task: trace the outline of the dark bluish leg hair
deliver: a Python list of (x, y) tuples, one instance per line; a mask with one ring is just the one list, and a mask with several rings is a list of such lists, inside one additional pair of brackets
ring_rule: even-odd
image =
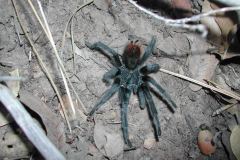
[(161, 131), (160, 124), (158, 117), (158, 113), (154, 103), (152, 97), (148, 88), (149, 87), (143, 87), (144, 94), (145, 96), (148, 109), (149, 114), (152, 121), (152, 122), (155, 132), (156, 139), (158, 140), (160, 139), (157, 137), (161, 135)]
[(119, 95), (121, 106), (121, 125), (123, 133), (123, 136), (125, 144), (127, 144), (131, 149), (132, 145), (129, 139), (128, 130), (128, 122), (127, 118), (128, 108), (129, 101), (131, 93), (131, 91), (125, 88), (122, 88), (122, 86), (119, 90)]
[(140, 69), (140, 72), (145, 75), (158, 72), (160, 68), (161, 67), (157, 64), (148, 64), (146, 65)]
[(107, 101), (119, 90), (120, 86), (118, 83), (114, 83), (111, 88), (106, 91), (105, 91), (103, 95), (94, 107), (89, 114), (90, 118), (95, 112), (96, 111), (102, 106), (100, 105), (102, 105)]
[(119, 54), (115, 51), (106, 45), (101, 42), (97, 42), (93, 44), (88, 43), (90, 42), (85, 42), (85, 45), (89, 48), (93, 50), (97, 50), (101, 52), (110, 59), (114, 66), (118, 67), (122, 65), (121, 60), (120, 62)]
[(105, 82), (108, 86), (110, 84), (111, 80), (112, 79), (117, 75), (119, 70), (115, 67), (112, 68), (107, 72), (104, 74), (102, 79), (104, 83)]
[(152, 78), (148, 76), (143, 77), (146, 78), (146, 82), (148, 82), (152, 84), (153, 86), (157, 88), (157, 93), (162, 99), (162, 100), (166, 102), (172, 112), (174, 112), (174, 109), (178, 108), (177, 107), (177, 106), (173, 100), (172, 100), (170, 96), (157, 82)]
[(145, 51), (140, 61), (139, 65), (142, 65), (151, 55), (154, 50), (154, 49), (156, 42), (156, 38), (154, 37), (153, 36), (150, 42), (145, 50)]
[(145, 98), (144, 93), (141, 87), (139, 87), (137, 94), (138, 95), (139, 103), (141, 109), (144, 109), (146, 105), (146, 101)]

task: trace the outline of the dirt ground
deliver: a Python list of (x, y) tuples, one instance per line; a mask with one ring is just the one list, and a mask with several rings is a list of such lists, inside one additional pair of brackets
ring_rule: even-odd
[[(76, 55), (75, 76), (73, 76), (73, 67), (71, 41), (68, 32), (65, 47), (62, 57), (64, 64), (76, 90), (88, 111), (90, 111), (94, 105), (108, 87), (101, 80), (104, 73), (112, 67), (108, 59), (96, 51), (91, 50), (85, 46), (85, 40), (92, 43), (99, 41), (103, 42), (121, 54), (125, 46), (132, 38), (140, 40), (144, 48), (154, 35), (157, 39), (156, 51), (146, 63), (157, 63), (163, 68), (171, 71), (195, 78), (195, 73), (191, 73), (190, 68), (195, 65), (200, 68), (203, 60), (202, 56), (207, 55), (206, 50), (212, 46), (197, 34), (180, 29), (172, 28), (145, 14), (126, 1), (114, 0), (111, 12), (103, 1), (98, 0), (94, 3), (81, 9), (74, 18), (73, 34), (76, 46), (80, 49), (82, 55)], [(197, 159), (201, 160), (208, 159), (208, 157), (201, 154), (197, 146), (197, 135), (199, 131), (199, 126), (204, 123), (210, 127), (214, 133), (227, 127), (228, 115), (211, 116), (214, 111), (222, 106), (214, 94), (208, 90), (196, 89), (187, 82), (173, 76), (160, 72), (151, 75), (170, 95), (178, 107), (175, 113), (170, 112), (166, 104), (154, 96), (154, 101), (157, 107), (162, 131), (161, 138), (149, 149), (144, 148), (144, 141), (153, 135), (153, 129), (146, 109), (141, 111), (136, 96), (132, 96), (129, 104), (128, 117), (130, 139), (137, 150), (123, 151), (110, 159), (119, 159), (148, 160), (161, 159), (170, 160)], [(40, 98), (60, 117), (57, 97), (45, 75), (40, 68), (35, 56), (29, 62), (29, 53), (31, 49), (17, 22), (12, 5), (10, 0), (0, 0), (0, 70), (7, 73), (6, 69), (18, 68), (21, 76), (26, 77), (27, 81), (21, 82), (21, 90), (25, 90)], [(34, 17), (26, 1), (20, 1), (18, 7), (27, 27), (29, 33), (41, 55), (51, 72), (58, 87), (65, 93), (63, 83), (51, 47)], [(68, 160), (83, 159), (91, 160), (108, 158), (97, 149), (94, 142), (94, 122), (80, 122), (81, 129), (73, 129), (73, 141), (63, 149)], [(43, 6), (56, 44), (59, 49), (64, 28), (69, 17), (76, 7), (83, 3), (83, 0), (76, 1), (70, 0), (42, 0)], [(122, 134), (121, 125), (113, 122), (120, 122), (120, 110), (118, 96), (114, 95), (95, 115), (95, 124), (102, 124), (111, 133)], [(235, 63), (219, 64), (212, 79), (221, 79), (223, 84), (239, 92), (240, 84), (238, 76), (240, 71), (239, 65)], [(226, 160), (230, 158), (224, 148), (223, 144), (219, 141), (216, 152), (209, 158), (219, 160)], [(16, 33), (16, 28), (20, 31), (20, 43)], [(65, 124), (66, 134), (70, 134)], [(159, 10), (158, 14), (163, 14)]]

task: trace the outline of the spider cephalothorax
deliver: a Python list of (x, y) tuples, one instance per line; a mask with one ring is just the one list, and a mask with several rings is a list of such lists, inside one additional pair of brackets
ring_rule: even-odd
[(127, 68), (131, 70), (136, 68), (139, 62), (141, 54), (141, 50), (139, 45), (136, 44), (137, 40), (136, 42), (133, 43), (133, 42), (130, 43), (125, 47), (122, 58), (123, 63)]
[(149, 115), (152, 122), (157, 140), (161, 134), (160, 123), (158, 118), (158, 114), (150, 92), (152, 86), (156, 88), (155, 92), (166, 102), (172, 111), (176, 108), (176, 104), (172, 101), (170, 97), (160, 85), (152, 78), (147, 74), (158, 72), (159, 68), (160, 68), (158, 64), (148, 64), (143, 66), (144, 62), (150, 57), (154, 49), (154, 48), (157, 39), (153, 38), (152, 39), (146, 48), (144, 53), (141, 57), (141, 50), (139, 46), (136, 42), (132, 42), (127, 45), (121, 58), (119, 54), (104, 44), (100, 42), (95, 43), (91, 45), (89, 42), (85, 44), (91, 49), (99, 50), (112, 61), (113, 67), (109, 71), (104, 74), (103, 79), (104, 82), (110, 84), (112, 78), (114, 80), (110, 89), (107, 90), (96, 104), (89, 114), (89, 116), (93, 116), (94, 112), (99, 109), (101, 105), (102, 105), (108, 100), (117, 92), (119, 93), (119, 98), (121, 105), (121, 124), (125, 143), (131, 147), (133, 147), (129, 139), (128, 132), (127, 112), (128, 108), (129, 100), (132, 93), (137, 95), (139, 99), (140, 108), (143, 109), (147, 106)]

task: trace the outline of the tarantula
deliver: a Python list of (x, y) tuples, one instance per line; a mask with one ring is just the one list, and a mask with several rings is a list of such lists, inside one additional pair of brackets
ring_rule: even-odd
[(119, 96), (121, 108), (121, 125), (123, 133), (124, 142), (130, 147), (133, 147), (129, 139), (128, 130), (127, 113), (129, 101), (131, 93), (137, 94), (139, 101), (140, 108), (143, 109), (147, 106), (150, 119), (152, 120), (152, 124), (155, 132), (156, 139), (159, 140), (157, 137), (161, 135), (160, 122), (159, 122), (157, 110), (153, 101), (150, 91), (154, 91), (151, 89), (151, 85), (156, 88), (154, 92), (158, 94), (168, 105), (172, 112), (174, 112), (174, 108), (177, 108), (176, 104), (172, 101), (170, 97), (165, 91), (154, 79), (149, 76), (149, 74), (158, 72), (159, 68), (160, 68), (158, 64), (148, 64), (143, 66), (144, 62), (150, 57), (154, 49), (156, 40), (153, 36), (151, 40), (146, 48), (144, 54), (141, 56), (140, 46), (135, 43), (137, 42), (130, 42), (126, 47), (122, 56), (121, 56), (115, 51), (106, 45), (100, 42), (92, 44), (86, 42), (87, 47), (93, 50), (97, 50), (101, 52), (110, 59), (113, 66), (110, 70), (103, 75), (103, 81), (109, 85), (114, 78), (111, 88), (104, 92), (103, 96), (99, 100), (89, 114), (89, 117), (92, 117), (95, 112), (96, 111), (117, 92), (119, 92)]

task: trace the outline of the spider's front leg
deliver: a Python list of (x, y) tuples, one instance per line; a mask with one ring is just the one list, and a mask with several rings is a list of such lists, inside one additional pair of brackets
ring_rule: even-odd
[(151, 55), (154, 50), (154, 49), (156, 42), (156, 38), (154, 37), (153, 36), (150, 42), (145, 50), (145, 51), (140, 61), (139, 65), (142, 65)]
[(118, 68), (114, 67), (112, 68), (107, 72), (104, 74), (102, 79), (104, 83), (105, 82), (108, 86), (110, 84), (111, 80), (112, 79), (117, 75), (119, 71)]
[(114, 50), (109, 47), (103, 43), (101, 42), (97, 42), (93, 44), (89, 43), (90, 42), (85, 42), (85, 45), (89, 48), (93, 50), (97, 50), (101, 52), (106, 56), (109, 58), (110, 58), (111, 61), (114, 66), (118, 67), (122, 65), (122, 62), (120, 61), (119, 54)]
[(128, 130), (128, 122), (127, 118), (128, 106), (131, 93), (131, 91), (125, 88), (121, 87), (119, 91), (119, 95), (121, 106), (121, 125), (123, 133), (123, 136), (125, 144), (127, 144), (131, 149), (132, 147), (132, 145), (129, 139)]

